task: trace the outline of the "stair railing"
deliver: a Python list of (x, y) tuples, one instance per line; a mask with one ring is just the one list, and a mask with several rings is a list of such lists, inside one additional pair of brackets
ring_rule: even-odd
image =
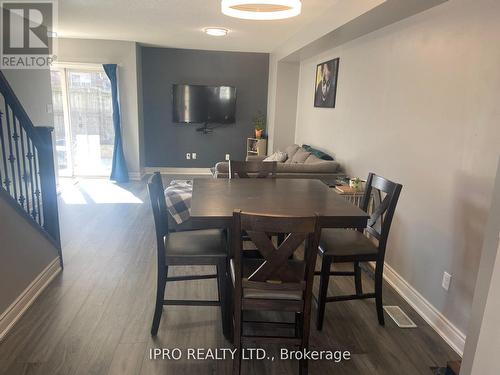
[(62, 266), (57, 197), (57, 193), (52, 136), (53, 128), (45, 127), (35, 127), (4, 75), (0, 72), (0, 189), (1, 195), (5, 197), (10, 196), (11, 202), (15, 201), (18, 210), (48, 236), (58, 248)]

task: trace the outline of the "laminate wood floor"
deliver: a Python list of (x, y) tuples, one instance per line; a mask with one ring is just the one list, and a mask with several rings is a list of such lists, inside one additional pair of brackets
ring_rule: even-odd
[[(151, 338), (149, 334), (154, 305), (156, 272), (155, 239), (152, 216), (144, 182), (133, 182), (119, 186), (103, 181), (87, 180), (64, 190), (60, 202), (60, 216), (65, 269), (39, 297), (0, 345), (0, 374), (65, 374), (180, 374), (230, 374), (231, 360), (150, 360), (149, 353), (151, 348), (231, 348), (222, 335), (219, 309), (215, 307), (186, 307), (170, 306), (165, 308), (157, 338)], [(317, 332), (313, 324), (311, 330), (311, 350), (350, 350), (352, 359), (337, 364), (329, 361), (310, 361), (310, 374), (431, 374), (430, 366), (440, 366), (459, 357), (447, 345), (388, 285), (384, 285), (384, 303), (399, 306), (419, 325), (417, 329), (400, 329), (387, 316), (385, 328), (378, 325), (373, 301), (352, 301), (327, 304), (323, 332)], [(214, 279), (171, 284), (167, 285), (167, 295), (176, 298), (216, 298), (216, 285)], [(243, 361), (243, 374), (283, 374), (298, 373), (296, 361)], [(330, 293), (352, 292), (353, 288), (347, 278), (337, 278), (331, 284)], [(208, 269), (184, 267), (176, 269), (174, 273), (204, 272)], [(369, 290), (373, 282), (364, 274), (365, 288)], [(278, 355), (279, 348), (266, 347), (271, 355)]]

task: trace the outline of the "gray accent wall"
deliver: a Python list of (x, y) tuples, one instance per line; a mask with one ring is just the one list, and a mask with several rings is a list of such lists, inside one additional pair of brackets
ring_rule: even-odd
[[(253, 135), (252, 118), (259, 110), (266, 114), (267, 108), (269, 55), (262, 53), (228, 52), (142, 47), (142, 85), (145, 167), (164, 167), (201, 168), (210, 167), (225, 158), (225, 154), (230, 154), (232, 159), (245, 159), (246, 138)], [(212, 134), (205, 135), (195, 130), (202, 124), (176, 124), (172, 122), (172, 87), (174, 83), (206, 85), (224, 85), (233, 86), (237, 88), (236, 120), (234, 124), (224, 125), (214, 130)], [(186, 153), (197, 153), (197, 160), (186, 160)]]

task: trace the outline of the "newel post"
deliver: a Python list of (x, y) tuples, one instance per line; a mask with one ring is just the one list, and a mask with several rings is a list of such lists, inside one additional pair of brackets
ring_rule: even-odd
[(56, 180), (54, 160), (54, 152), (52, 138), (52, 134), (53, 128), (49, 127), (35, 127), (40, 139), (39, 145), (37, 145), (39, 157), (39, 171), (41, 187), (41, 191), (43, 210), (43, 227), (57, 243), (59, 252), (61, 267), (63, 266), (60, 237)]

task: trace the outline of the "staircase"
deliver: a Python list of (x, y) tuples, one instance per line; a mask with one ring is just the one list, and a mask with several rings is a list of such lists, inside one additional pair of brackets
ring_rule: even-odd
[(60, 239), (54, 159), (54, 152), (52, 140), (52, 128), (44, 127), (35, 127), (2, 72), (0, 72), (0, 198), (5, 200), (58, 249), (60, 262), (62, 268), (62, 257)]

